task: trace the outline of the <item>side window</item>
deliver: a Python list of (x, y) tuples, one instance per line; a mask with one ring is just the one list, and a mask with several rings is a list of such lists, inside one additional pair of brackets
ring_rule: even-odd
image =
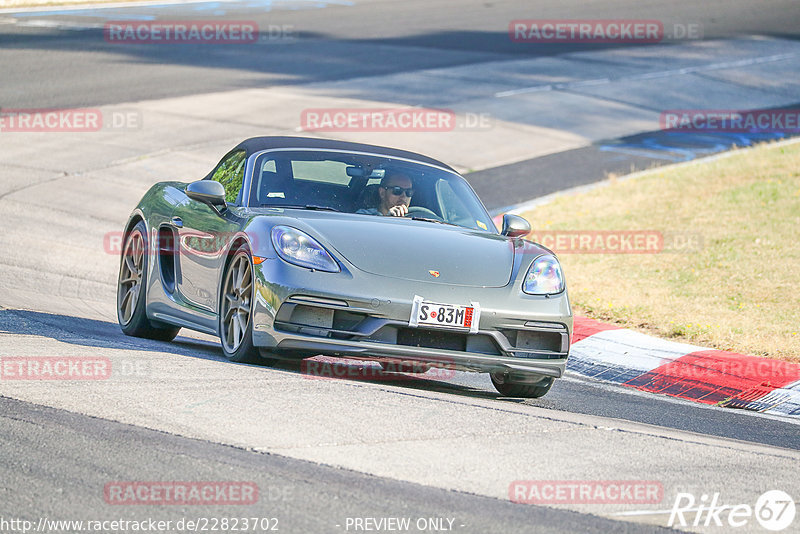
[(471, 224), (471, 216), (468, 208), (466, 208), (448, 182), (441, 180), (437, 183), (436, 187), (438, 194), (441, 211), (447, 222), (455, 222), (458, 224), (465, 224), (469, 226), (474, 226)]
[(211, 179), (222, 184), (225, 190), (227, 202), (235, 202), (238, 196), (242, 186), (244, 177), (244, 170), (246, 158), (246, 153), (243, 149), (229, 154), (219, 165)]
[(469, 228), (491, 231), (495, 229), (494, 223), (483, 213), (478, 199), (471, 192), (465, 181), (445, 180), (439, 180), (436, 185), (436, 191), (440, 208), (445, 221)]

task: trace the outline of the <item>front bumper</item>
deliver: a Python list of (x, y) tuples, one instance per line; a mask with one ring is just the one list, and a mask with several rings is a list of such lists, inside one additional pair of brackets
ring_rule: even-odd
[(355, 359), (425, 363), (435, 367), (457, 370), (479, 372), (518, 372), (558, 378), (564, 374), (567, 358), (542, 360), (525, 360), (513, 357), (500, 357), (468, 352), (459, 352), (421, 347), (394, 346), (388, 344), (364, 342), (353, 343), (336, 340), (327, 340), (323, 341), (303, 336), (294, 336), (284, 339), (276, 348), (279, 350), (306, 351), (316, 352)]
[[(408, 361), (465, 371), (524, 373), (557, 378), (563, 376), (568, 355), (572, 328), (572, 317), (566, 292), (550, 297), (526, 295), (514, 284), (501, 288), (464, 287), (390, 279), (362, 272), (320, 273), (291, 266), (275, 258), (257, 266), (255, 307), (253, 318), (253, 339), (255, 345), (268, 351), (327, 355), (382, 361)], [(431, 301), (467, 305), (478, 301), (481, 309), (479, 329), (473, 333), (451, 329), (412, 327), (408, 325), (415, 294)]]

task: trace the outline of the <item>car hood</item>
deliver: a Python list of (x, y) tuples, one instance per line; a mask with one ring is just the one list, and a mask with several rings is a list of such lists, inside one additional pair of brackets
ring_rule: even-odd
[(367, 222), (364, 217), (359, 217), (357, 221), (328, 218), (321, 220), (304, 220), (314, 229), (314, 233), (323, 239), (333, 248), (332, 252), (339, 255), (359, 269), (373, 274), (416, 281), (475, 287), (503, 287), (509, 283), (514, 265), (514, 248), (510, 240), (500, 235), (426, 222), (375, 217)]

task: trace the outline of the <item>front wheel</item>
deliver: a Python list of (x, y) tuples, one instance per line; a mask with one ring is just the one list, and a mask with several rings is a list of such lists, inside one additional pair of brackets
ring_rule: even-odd
[(500, 394), (507, 397), (534, 398), (539, 398), (545, 395), (550, 389), (554, 381), (553, 377), (544, 377), (541, 381), (534, 384), (509, 382), (509, 378), (507, 373), (500, 372), (490, 373), (492, 384)]
[(242, 245), (235, 252), (223, 278), (223, 282), (220, 300), (219, 329), (222, 348), (225, 356), (232, 361), (242, 363), (256, 363), (259, 359), (258, 350), (253, 346), (252, 331), (252, 318), (254, 299), (254, 280), (252, 262), (249, 250), (246, 245)]
[(181, 328), (149, 320), (146, 311), (146, 301), (148, 254), (147, 230), (143, 221), (139, 221), (125, 238), (118, 279), (117, 302), (118, 321), (123, 334), (130, 336), (165, 341), (170, 341), (175, 338)]

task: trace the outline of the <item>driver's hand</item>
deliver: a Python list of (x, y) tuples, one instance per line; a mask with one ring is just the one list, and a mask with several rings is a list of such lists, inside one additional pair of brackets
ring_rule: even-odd
[(402, 217), (408, 214), (408, 207), (404, 204), (394, 206), (388, 210), (388, 215), (398, 217)]

